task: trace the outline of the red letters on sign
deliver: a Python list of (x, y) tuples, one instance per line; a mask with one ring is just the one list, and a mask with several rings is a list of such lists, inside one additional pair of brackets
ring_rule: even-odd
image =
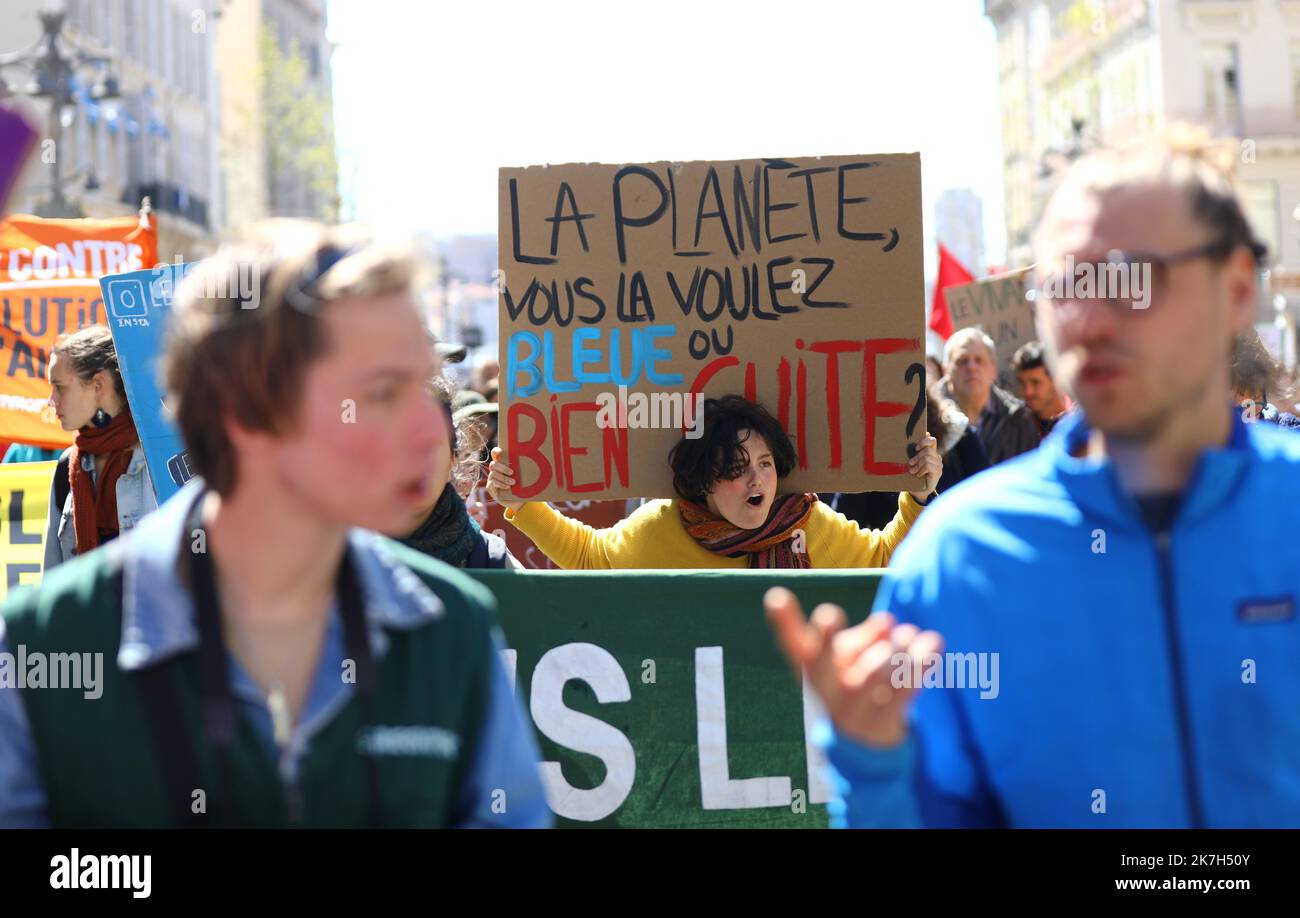
[(877, 359), (879, 355), (907, 349), (919, 349), (919, 342), (915, 339), (891, 338), (865, 341), (863, 376), (863, 408), (865, 421), (864, 468), (868, 473), (883, 475), (903, 475), (907, 470), (906, 464), (881, 462), (875, 459), (875, 419), (879, 417), (895, 417), (911, 411), (911, 406), (898, 402), (880, 402), (876, 401), (877, 385)]
[[(618, 486), (627, 487), (630, 478), (628, 429), (607, 426), (602, 431), (603, 480), (578, 483), (573, 478), (573, 458), (587, 454), (587, 448), (574, 445), (571, 436), (573, 415), (580, 413), (597, 413), (600, 407), (597, 401), (552, 405), (549, 427), (546, 415), (533, 406), (523, 402), (512, 402), (508, 409), (505, 441), (508, 463), (513, 467), (517, 483), (513, 490), (514, 495), (522, 499), (528, 499), (540, 493), (550, 485), (553, 476), (559, 486), (575, 493), (595, 492), (610, 488), (614, 484), (616, 474)], [(520, 417), (527, 417), (532, 423), (532, 431), (528, 439), (520, 439)], [(550, 430), (551, 434), (552, 460), (548, 460), (541, 449)], [(530, 481), (529, 472), (536, 472)]]
[[(879, 360), (883, 356), (903, 351), (920, 351), (920, 341), (907, 338), (864, 339), (837, 339), (809, 342), (797, 340), (792, 379), (792, 360), (782, 355), (776, 365), (776, 415), (782, 426), (794, 436), (801, 470), (808, 470), (809, 363), (822, 360), (825, 400), (813, 405), (813, 411), (826, 410), (829, 455), (827, 469), (843, 469), (844, 455), (841, 386), (841, 355), (862, 353), (860, 403), (863, 426), (862, 469), (874, 475), (886, 476), (906, 474), (906, 462), (887, 462), (876, 457), (877, 419), (904, 416), (913, 409), (913, 404), (879, 400)], [(508, 460), (516, 472), (515, 496), (528, 500), (554, 484), (574, 495), (595, 493), (615, 487), (629, 486), (629, 429), (625, 426), (612, 426), (601, 429), (602, 476), (594, 481), (574, 480), (574, 458), (588, 455), (592, 440), (573, 434), (576, 425), (594, 424), (601, 405), (595, 400), (560, 404), (554, 395), (549, 415), (528, 403), (512, 402), (507, 409), (505, 440)], [(759, 366), (731, 355), (718, 357), (702, 365), (690, 385), (690, 396), (695, 396), (732, 367), (739, 371), (726, 387), (727, 391), (742, 391), (751, 401), (757, 397)], [(532, 424), (525, 437), (523, 418)]]
[(864, 343), (860, 341), (837, 340), (814, 343), (810, 348), (813, 352), (825, 354), (827, 358), (826, 371), (827, 412), (830, 441), (830, 468), (837, 469), (842, 467), (839, 388), (839, 368), (838, 357), (840, 353), (855, 352), (863, 349)]

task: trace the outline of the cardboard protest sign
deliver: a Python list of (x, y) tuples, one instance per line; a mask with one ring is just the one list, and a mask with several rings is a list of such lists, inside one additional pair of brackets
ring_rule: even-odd
[(137, 218), (50, 220), (20, 214), (0, 221), (0, 439), (57, 449), (71, 444), (74, 434), (62, 430), (47, 402), (51, 391), (46, 378), (49, 351), (61, 335), (104, 321), (99, 285), (101, 275), (153, 266), (156, 261), (156, 236), (152, 226), (142, 228)]
[(954, 331), (973, 326), (981, 327), (994, 341), (999, 374), (998, 385), (1014, 393), (1018, 389), (1014, 374), (1010, 368), (1012, 356), (1021, 345), (1036, 338), (1033, 305), (1025, 298), (1028, 269), (948, 288), (944, 291)]
[(193, 476), (183, 441), (165, 406), (157, 375), (157, 365), (175, 289), (192, 265), (164, 263), (153, 269), (103, 277), (101, 282), (108, 318), (131, 411), (144, 451), (157, 500), (161, 504)]
[(737, 393), (760, 402), (786, 427), (799, 453), (798, 467), (782, 483), (782, 490), (901, 490), (913, 481), (906, 474), (907, 445), (924, 435), (923, 298), (920, 167), (918, 154), (624, 165), (586, 164), (502, 169), (499, 174), (499, 289), (503, 416), (500, 436), (518, 481), (514, 494), (529, 499), (673, 497), (667, 454), (693, 424), (702, 398)]
[(0, 601), (17, 586), (39, 583), (42, 574), (51, 484), (57, 463), (53, 461), (0, 464), (0, 559), (4, 572), (0, 579)]

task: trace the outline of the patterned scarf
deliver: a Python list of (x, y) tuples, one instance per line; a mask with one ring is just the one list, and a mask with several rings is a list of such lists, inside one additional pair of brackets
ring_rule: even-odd
[[(77, 555), (83, 555), (120, 534), (116, 489), (116, 482), (128, 468), (138, 435), (129, 410), (124, 409), (103, 428), (87, 427), (78, 431), (69, 459), (69, 481), (73, 502), (73, 519)], [(91, 475), (81, 467), (82, 454), (104, 456), (96, 481), (92, 484)]]
[(682, 522), (689, 535), (708, 551), (733, 558), (749, 554), (749, 568), (807, 569), (811, 567), (805, 539), (804, 552), (797, 555), (793, 549), (793, 537), (796, 530), (805, 529), (814, 505), (819, 499), (816, 493), (790, 493), (777, 498), (764, 525), (752, 530), (740, 529), (725, 519), (714, 516), (707, 508), (691, 501), (679, 499), (678, 506)]
[(462, 499), (449, 482), (425, 521), (413, 532), (399, 541), (406, 545), (453, 566), (464, 568), (481, 536), (480, 526), (469, 515)]

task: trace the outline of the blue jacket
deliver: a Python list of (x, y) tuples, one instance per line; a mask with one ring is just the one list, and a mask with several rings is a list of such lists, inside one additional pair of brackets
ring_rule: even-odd
[(1300, 418), (1293, 414), (1281, 411), (1275, 406), (1267, 403), (1260, 415), (1260, 420), (1278, 425), (1287, 429), (1300, 429)]
[(920, 691), (909, 741), (892, 751), (875, 751), (837, 737), (823, 725), (822, 735), (839, 795), (831, 807), (833, 825), (865, 826), (1300, 827), (1300, 435), (1267, 424), (1243, 424), (1233, 411), (1233, 434), (1227, 447), (1204, 452), (1169, 534), (1160, 539), (1145, 524), (1111, 464), (1071, 457), (1089, 433), (1081, 415), (1065, 419), (1039, 449), (964, 482), (932, 504), (897, 551), (876, 603), (904, 620), (942, 632), (950, 653), (998, 654), (994, 657), (956, 659), (948, 685), (973, 682), (971, 660), (987, 661), (985, 688), (928, 688)]

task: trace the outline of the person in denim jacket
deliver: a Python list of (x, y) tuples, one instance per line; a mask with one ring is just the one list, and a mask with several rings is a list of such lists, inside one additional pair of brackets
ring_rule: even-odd
[(49, 362), (50, 402), (64, 430), (78, 432), (74, 445), (65, 452), (51, 485), (44, 565), (46, 571), (78, 555), (93, 549), (135, 526), (139, 519), (156, 507), (156, 499), (142, 448), (130, 412), (110, 331), (103, 324), (81, 329), (55, 345)]

